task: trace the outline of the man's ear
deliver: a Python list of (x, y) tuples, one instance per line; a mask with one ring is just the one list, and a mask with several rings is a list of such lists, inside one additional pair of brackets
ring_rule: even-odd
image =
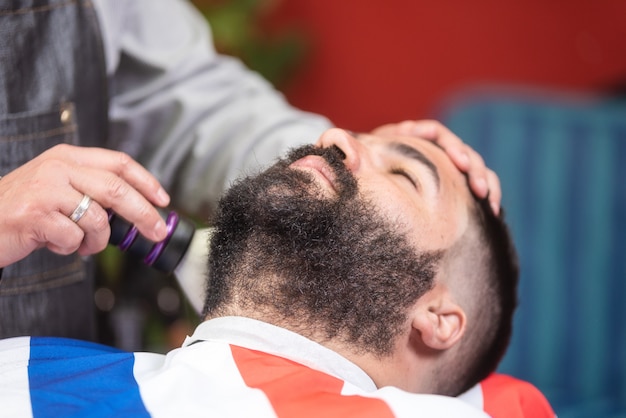
[(447, 287), (442, 284), (437, 284), (435, 287), (421, 297), (413, 308), (412, 317), (412, 327), (418, 331), (423, 343), (430, 348), (437, 350), (445, 350), (454, 346), (461, 338), (465, 332), (466, 324), (466, 316), (464, 311), (459, 304), (455, 301)]

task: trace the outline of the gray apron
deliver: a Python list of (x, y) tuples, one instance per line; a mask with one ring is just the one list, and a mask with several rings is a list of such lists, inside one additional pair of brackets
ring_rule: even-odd
[[(77, 0), (0, 0), (0, 175), (4, 175), (56, 144), (65, 143), (87, 146), (104, 146), (107, 135), (107, 85), (104, 58), (97, 18), (93, 5), (89, 1)], [(93, 269), (90, 263), (77, 255), (61, 256), (42, 248), (21, 261), (5, 267), (0, 280), (0, 337), (23, 335), (53, 335), (84, 339), (95, 339), (95, 317), (93, 298)]]

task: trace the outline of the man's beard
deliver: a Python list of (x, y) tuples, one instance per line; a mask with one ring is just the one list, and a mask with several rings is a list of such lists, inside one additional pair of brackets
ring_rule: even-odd
[[(383, 356), (391, 352), (393, 341), (407, 321), (407, 310), (418, 298), (432, 287), (437, 262), (441, 255), (437, 252), (419, 252), (407, 242), (407, 238), (379, 213), (359, 192), (356, 180), (344, 165), (342, 152), (337, 148), (321, 148), (306, 146), (296, 150), (261, 174), (241, 180), (229, 189), (220, 202), (212, 240), (205, 314), (210, 317), (236, 305), (236, 312), (256, 313), (305, 335), (323, 339), (338, 339), (361, 351)], [(309, 173), (288, 167), (291, 163), (307, 155), (318, 155), (324, 158), (333, 170), (337, 180), (333, 182), (339, 196), (327, 197)]]

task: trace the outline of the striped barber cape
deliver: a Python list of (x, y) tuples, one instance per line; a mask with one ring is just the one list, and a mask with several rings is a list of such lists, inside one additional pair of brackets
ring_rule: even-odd
[(494, 375), (460, 398), (412, 394), (390, 387), (378, 389), (361, 369), (336, 353), (297, 334), (268, 324), (244, 318), (229, 317), (208, 321), (200, 325), (183, 346), (164, 355), (151, 353), (130, 353), (93, 343), (58, 338), (20, 337), (0, 341), (0, 417), (144, 417), (180, 417), (184, 416), (277, 418), (416, 417), (483, 417), (489, 415), (507, 417), (554, 417), (553, 411), (543, 397), (532, 385), (501, 375)]

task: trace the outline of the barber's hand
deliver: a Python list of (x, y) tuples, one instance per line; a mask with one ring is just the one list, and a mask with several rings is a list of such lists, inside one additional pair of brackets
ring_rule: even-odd
[(448, 129), (439, 122), (433, 120), (411, 121), (384, 125), (373, 130), (372, 134), (385, 135), (396, 135), (417, 137), (435, 142), (444, 149), (458, 169), (468, 174), (470, 187), (474, 194), (480, 198), (485, 198), (488, 194), (490, 204), (495, 214), (499, 213), (502, 194), (499, 179), (495, 172), (486, 167), (484, 160), (479, 154)]
[[(0, 267), (19, 261), (36, 249), (46, 247), (59, 254), (68, 254), (78, 251), (82, 256), (102, 251), (108, 243), (110, 232), (106, 208), (110, 208), (137, 227), (140, 233), (150, 240), (159, 241), (166, 237), (166, 225), (152, 205), (163, 206), (169, 204), (169, 197), (154, 177), (138, 163), (124, 153), (98, 148), (86, 148), (64, 144), (53, 147), (0, 179)], [(84, 194), (94, 199), (81, 217), (75, 222), (69, 218), (83, 199)]]

